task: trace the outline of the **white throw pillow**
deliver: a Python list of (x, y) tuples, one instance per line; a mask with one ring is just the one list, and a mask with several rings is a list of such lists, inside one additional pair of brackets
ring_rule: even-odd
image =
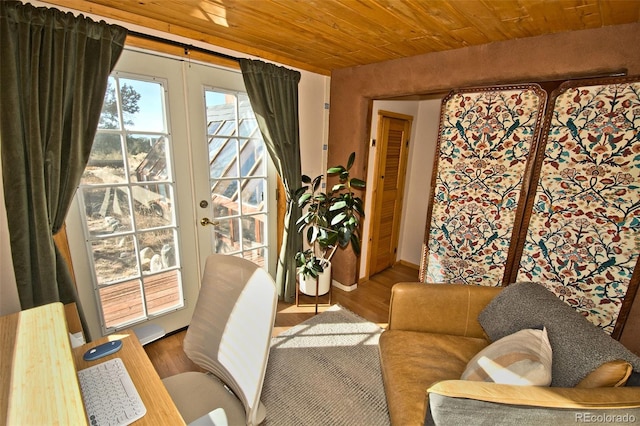
[(498, 340), (489, 345), (475, 356), (468, 364), (460, 379), (466, 380), (480, 381), (516, 385), (550, 386), (552, 377), (551, 373), (552, 365), (552, 352), (548, 337), (546, 327), (542, 330), (529, 329), (522, 330)]

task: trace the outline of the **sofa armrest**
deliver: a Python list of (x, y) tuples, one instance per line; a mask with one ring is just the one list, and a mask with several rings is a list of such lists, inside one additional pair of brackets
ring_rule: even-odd
[(514, 405), (532, 406), (554, 408), (608, 409), (625, 408), (640, 408), (640, 387), (571, 388), (510, 385), (476, 381), (456, 380), (446, 380), (434, 384), (426, 391), (430, 394), (438, 394), (449, 397), (463, 398)]
[(627, 387), (590, 389), (549, 387), (519, 386), (457, 380), (447, 380), (435, 384), (427, 390), (427, 411), (424, 424), (429, 425), (477, 424), (480, 412), (483, 424), (502, 425), (524, 424), (531, 425), (573, 425), (581, 423), (635, 423), (640, 417), (640, 388)]
[(388, 329), (428, 332), (434, 333), (483, 338), (485, 334), (477, 320), (478, 315), (483, 308), (501, 291), (502, 287), (496, 287), (456, 284), (400, 283), (393, 285), (390, 304)]

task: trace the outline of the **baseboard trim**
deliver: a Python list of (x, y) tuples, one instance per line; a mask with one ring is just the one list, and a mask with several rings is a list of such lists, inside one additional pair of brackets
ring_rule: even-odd
[(409, 267), (419, 270), (419, 265), (403, 260), (398, 260), (400, 261), (396, 262), (398, 264)]
[(357, 289), (357, 283), (350, 286), (347, 286), (335, 280), (332, 280), (332, 286), (344, 291), (349, 292), (353, 291)]

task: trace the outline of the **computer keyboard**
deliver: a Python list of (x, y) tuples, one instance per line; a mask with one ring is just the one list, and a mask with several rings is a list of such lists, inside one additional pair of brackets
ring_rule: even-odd
[(146, 409), (124, 365), (123, 361), (119, 358), (114, 358), (85, 369), (78, 371), (79, 380), (89, 424), (98, 426), (105, 425), (128, 425), (146, 414)]

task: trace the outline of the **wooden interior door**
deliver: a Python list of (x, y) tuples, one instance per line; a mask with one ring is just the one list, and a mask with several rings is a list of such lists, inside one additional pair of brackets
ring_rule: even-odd
[(379, 144), (376, 151), (376, 175), (374, 191), (374, 213), (372, 217), (370, 262), (369, 274), (375, 274), (395, 264), (396, 258), (402, 209), (409, 139), (411, 129), (412, 117), (395, 113), (379, 111), (378, 138)]

